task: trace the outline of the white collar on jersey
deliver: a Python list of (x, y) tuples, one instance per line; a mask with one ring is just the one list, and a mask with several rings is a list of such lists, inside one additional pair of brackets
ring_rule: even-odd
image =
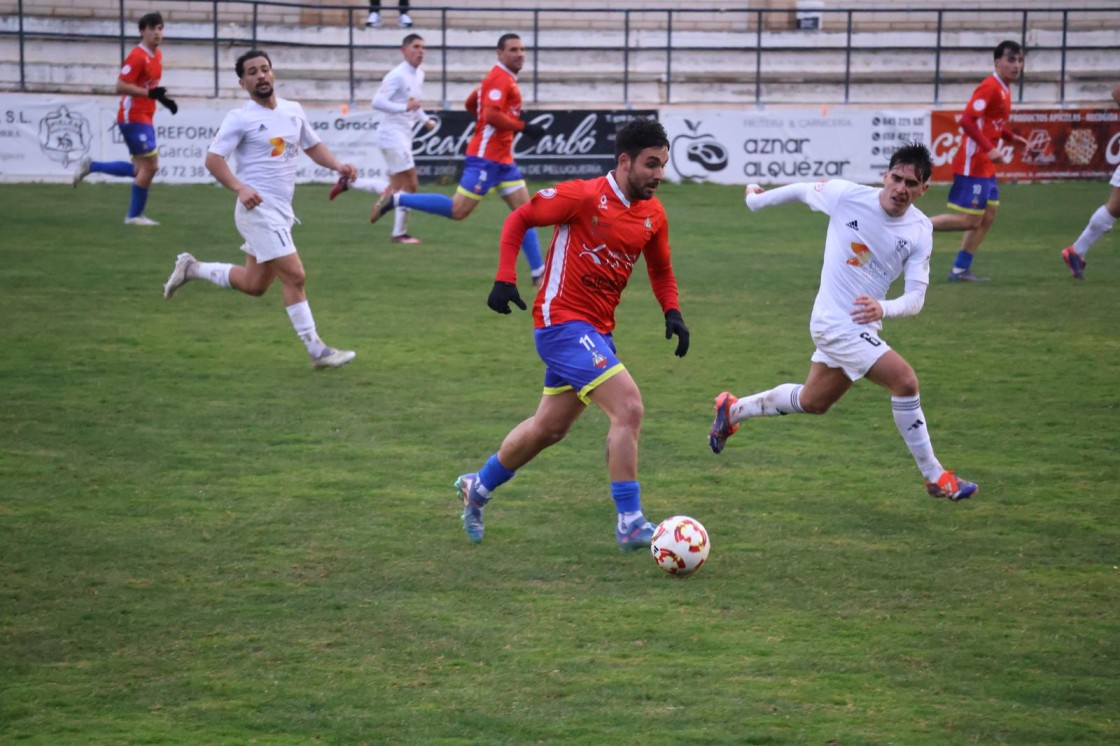
[(607, 173), (607, 179), (609, 184), (619, 200), (624, 204), (627, 209), (631, 206), (629, 201), (619, 187), (614, 175), (613, 171)]
[(517, 78), (517, 74), (500, 62), (497, 62), (495, 66), (503, 70), (516, 80)]

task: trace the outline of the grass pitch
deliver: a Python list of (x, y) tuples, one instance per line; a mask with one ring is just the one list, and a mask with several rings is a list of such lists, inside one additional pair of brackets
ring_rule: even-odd
[[(624, 297), (615, 341), (645, 396), (641, 475), (645, 510), (654, 519), (690, 513), (711, 531), (713, 554), (700, 573), (683, 581), (664, 575), (645, 554), (619, 554), (601, 449), (607, 420), (595, 410), (499, 492), (487, 512), (487, 541), (471, 546), (460, 528), (452, 481), (477, 467), (538, 401), (541, 375), (527, 314), (499, 317), (486, 308), (504, 205), (492, 197), (464, 224), (413, 213), (417, 248), (389, 244), (387, 225), (368, 226), (366, 196), (351, 192), (328, 204), (325, 185), (298, 188), (296, 233), (319, 331), (327, 343), (358, 350), (356, 362), (340, 370), (313, 372), (284, 312), (278, 286), (259, 300), (194, 281), (165, 303), (160, 290), (178, 252), (240, 263), (231, 192), (205, 186), (153, 188), (149, 211), (163, 225), (147, 230), (122, 225), (128, 186), (0, 186), (5, 223), (0, 262), (3, 407), (0, 414), (0, 741), (5, 743), (408, 744), (1115, 744), (1118, 740), (1120, 481), (1120, 251), (1114, 234), (1094, 247), (1083, 284), (1071, 280), (1059, 256), (1108, 192), (1098, 184), (1004, 186), (1001, 214), (974, 266), (991, 284), (945, 284), (960, 236), (938, 233), (929, 296), (921, 316), (887, 321), (883, 334), (916, 368), (937, 456), (982, 487), (977, 499), (958, 505), (930, 499), (894, 426), (887, 392), (863, 381), (827, 415), (749, 421), (718, 458), (705, 446), (712, 396), (726, 388), (740, 395), (805, 377), (811, 346), (806, 326), (817, 282), (825, 219), (798, 205), (749, 215), (737, 187), (663, 186), (691, 351), (677, 360), (641, 267)], [(943, 187), (918, 203), (930, 214), (944, 209)]]

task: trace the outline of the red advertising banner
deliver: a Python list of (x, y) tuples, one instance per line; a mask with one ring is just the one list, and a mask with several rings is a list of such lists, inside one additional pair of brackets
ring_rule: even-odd
[[(1001, 148), (1009, 162), (997, 166), (997, 177), (1002, 180), (1027, 181), (1102, 178), (1111, 176), (1120, 162), (1120, 109), (1030, 109), (1011, 112), (1008, 128), (1028, 141), (1027, 147), (1001, 142)], [(934, 110), (931, 114), (931, 149), (934, 161), (933, 182), (952, 182), (952, 161), (963, 136), (958, 123), (959, 111)]]

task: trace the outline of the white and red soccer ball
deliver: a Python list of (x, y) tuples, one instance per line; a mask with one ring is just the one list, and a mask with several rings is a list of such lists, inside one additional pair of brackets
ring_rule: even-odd
[(657, 526), (650, 543), (651, 554), (660, 568), (672, 575), (683, 576), (694, 572), (702, 566), (707, 558), (710, 550), (709, 534), (700, 522), (688, 516), (674, 516), (663, 521)]

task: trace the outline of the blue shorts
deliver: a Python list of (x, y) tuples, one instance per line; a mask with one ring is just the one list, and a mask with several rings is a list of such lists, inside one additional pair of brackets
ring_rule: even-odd
[(131, 155), (137, 157), (147, 157), (155, 154), (158, 149), (156, 142), (154, 125), (142, 123), (118, 123), (118, 127)]
[(538, 354), (546, 367), (544, 379), (544, 395), (556, 395), (573, 389), (584, 404), (589, 403), (589, 393), (602, 383), (625, 369), (617, 357), (612, 335), (599, 333), (591, 324), (580, 321), (573, 321), (535, 330), (534, 336)]
[(524, 179), (515, 163), (504, 164), (474, 156), (467, 155), (465, 159), (465, 165), (457, 191), (467, 197), (476, 200), (481, 200), (488, 192), (497, 187), (500, 195), (504, 196), (526, 186)]
[(988, 203), (999, 206), (999, 192), (996, 177), (971, 177), (960, 175), (954, 175), (954, 181), (949, 193), (948, 206), (958, 211), (970, 214), (980, 214), (984, 212)]

